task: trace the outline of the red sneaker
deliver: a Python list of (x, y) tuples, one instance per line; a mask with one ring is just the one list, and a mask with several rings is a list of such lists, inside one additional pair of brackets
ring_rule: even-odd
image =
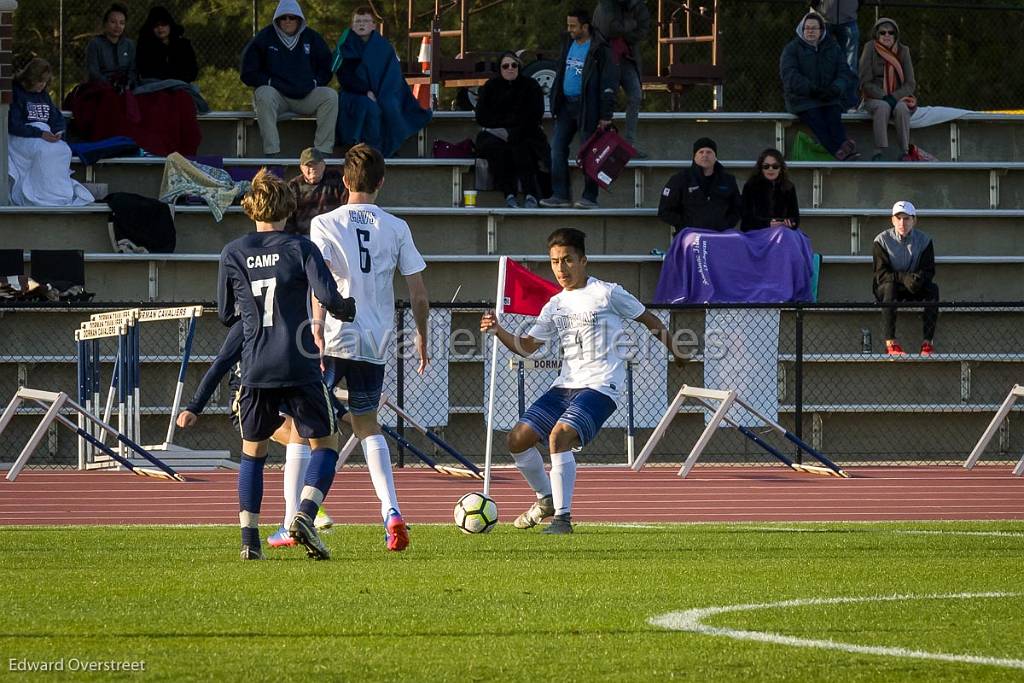
[(930, 356), (936, 351), (932, 343), (928, 341), (923, 341), (920, 350), (920, 355), (925, 356)]
[(898, 342), (894, 341), (886, 341), (886, 353), (891, 356), (902, 356), (907, 354), (902, 348)]
[(396, 552), (404, 550), (409, 544), (409, 537), (408, 528), (401, 515), (396, 510), (391, 509), (385, 524), (386, 534), (385, 538), (387, 550)]

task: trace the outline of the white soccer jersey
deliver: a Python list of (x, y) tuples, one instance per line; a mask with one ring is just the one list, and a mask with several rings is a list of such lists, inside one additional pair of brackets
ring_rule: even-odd
[(396, 268), (404, 277), (423, 271), (426, 266), (413, 241), (408, 224), (373, 204), (348, 204), (312, 219), (310, 237), (320, 249), (336, 281), (341, 295), (354, 297), (356, 301), (355, 321), (344, 323), (328, 315), (325, 322), (325, 353), (331, 356), (381, 364), (385, 364), (385, 351), (394, 331), (394, 300), (393, 281)]
[(618, 284), (606, 282), (590, 277), (585, 287), (574, 290), (564, 290), (552, 297), (542, 310), (528, 334), (535, 339), (547, 341), (558, 335), (562, 347), (563, 357), (561, 373), (552, 386), (562, 388), (588, 388), (596, 390), (616, 400), (624, 388), (626, 372), (624, 319), (634, 320), (644, 312), (645, 306)]

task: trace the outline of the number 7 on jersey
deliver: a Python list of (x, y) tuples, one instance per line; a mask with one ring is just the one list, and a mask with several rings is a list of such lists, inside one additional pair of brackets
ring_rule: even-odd
[(262, 327), (269, 327), (273, 325), (274, 309), (274, 299), (276, 288), (276, 278), (267, 278), (265, 279), (253, 280), (251, 284), (253, 297), (258, 297), (264, 296), (265, 290), (264, 305), (262, 319)]

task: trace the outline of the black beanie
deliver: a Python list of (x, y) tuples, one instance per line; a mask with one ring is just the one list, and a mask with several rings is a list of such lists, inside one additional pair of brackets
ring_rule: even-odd
[(714, 140), (708, 137), (701, 137), (694, 142), (693, 147), (693, 156), (702, 148), (710, 148), (717, 154), (717, 146)]

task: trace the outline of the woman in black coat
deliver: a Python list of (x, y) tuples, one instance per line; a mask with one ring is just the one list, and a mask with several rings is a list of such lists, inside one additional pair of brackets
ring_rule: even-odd
[(169, 11), (161, 6), (155, 6), (150, 11), (140, 32), (136, 52), (136, 63), (139, 78), (143, 80), (159, 80), (172, 79), (191, 83), (195, 81), (198, 75), (198, 67), (195, 53), (190, 41), (183, 36), (184, 28), (175, 21)]
[(482, 128), (476, 139), (477, 156), (486, 159), (495, 178), (495, 184), (506, 196), (506, 206), (518, 208), (517, 194), (520, 183), (525, 196), (524, 207), (538, 208), (538, 196), (542, 196), (538, 183), (538, 175), (549, 168), (550, 149), (541, 125), (544, 112), (544, 100), (542, 88), (534, 79), (520, 75), (521, 63), (513, 52), (505, 52), (500, 59), (500, 73), (488, 81), (480, 88), (476, 110), (476, 121)]
[(783, 154), (776, 149), (770, 148), (763, 151), (759, 156), (753, 172), (743, 188), (741, 207), (741, 230), (746, 231), (770, 227), (788, 227), (794, 229), (798, 228), (800, 219), (798, 201), (795, 187), (789, 179)]

